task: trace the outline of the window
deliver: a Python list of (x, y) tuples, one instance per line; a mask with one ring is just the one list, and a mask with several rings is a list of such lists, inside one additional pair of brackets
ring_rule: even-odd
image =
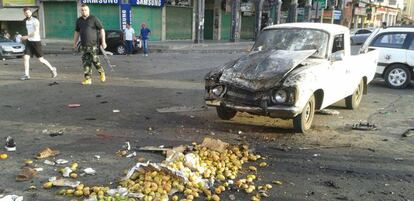
[(414, 38), (412, 38), (411, 41), (409, 48), (409, 50), (414, 50)]
[(407, 34), (405, 33), (387, 33), (382, 35), (381, 35), (375, 39), (376, 40), (372, 43), (374, 47), (397, 48), (403, 48), (404, 43), (406, 38), (407, 38)]
[(192, 1), (190, 0), (167, 0), (165, 1), (167, 5), (181, 7), (191, 7), (192, 5)]
[(332, 53), (334, 53), (338, 51), (344, 50), (344, 34), (338, 34), (340, 35), (335, 35), (333, 44)]
[(108, 35), (107, 38), (115, 38), (119, 37), (120, 33), (112, 31), (113, 32), (108, 32), (107, 35)]
[(358, 34), (366, 34), (373, 33), (369, 30), (363, 29), (362, 30), (358, 30), (355, 34), (357, 35)]

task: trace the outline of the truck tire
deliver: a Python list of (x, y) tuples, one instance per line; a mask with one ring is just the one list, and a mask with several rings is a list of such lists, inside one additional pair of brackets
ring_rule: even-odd
[(223, 120), (229, 120), (231, 119), (236, 115), (237, 111), (230, 108), (226, 107), (222, 105), (221, 105), (217, 107), (216, 106), (216, 111), (219, 118)]
[(347, 109), (352, 109), (350, 110), (356, 109), (358, 108), (361, 102), (363, 96), (364, 88), (364, 84), (363, 80), (361, 80), (354, 92), (353, 94), (345, 98), (345, 105)]
[(311, 128), (313, 119), (314, 118), (315, 108), (315, 99), (314, 95), (312, 95), (307, 102), (301, 114), (297, 115), (293, 120), (293, 125), (295, 132), (301, 133), (305, 133)]
[(405, 88), (410, 84), (411, 78), (411, 73), (407, 66), (400, 64), (396, 64), (389, 66), (386, 70), (384, 74), (384, 78), (388, 87), (396, 89), (401, 89)]

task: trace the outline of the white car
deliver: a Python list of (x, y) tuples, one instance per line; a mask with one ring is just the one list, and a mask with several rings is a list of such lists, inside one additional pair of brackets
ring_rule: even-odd
[(378, 29), (370, 36), (359, 52), (365, 52), (371, 49), (375, 49), (379, 51), (378, 65), (376, 73), (386, 80), (386, 82), (389, 87), (399, 89), (406, 88), (410, 83), (414, 76), (413, 68), (414, 64), (414, 27), (388, 27), (386, 28)]
[(351, 32), (351, 45), (359, 45), (363, 44), (366, 40), (371, 34), (373, 31), (373, 29), (367, 28), (362, 28), (364, 29), (359, 29), (353, 32)]
[(367, 85), (374, 77), (377, 64), (377, 51), (373, 50), (366, 53), (351, 56), (350, 35), (347, 27), (337, 25), (317, 23), (288, 23), (266, 27), (258, 38), (251, 52), (208, 73), (205, 78), (205, 101), (208, 106), (216, 107), (217, 113), (221, 119), (228, 120), (234, 117), (237, 112), (247, 112), (253, 114), (285, 119), (293, 119), (294, 129), (298, 132), (307, 132), (311, 127), (315, 110), (321, 110), (345, 98), (346, 108), (353, 109), (358, 108), (363, 96), (367, 91)]
[(4, 36), (0, 36), (0, 59), (6, 58), (17, 57), (22, 57), (24, 54), (25, 47), (23, 44), (19, 43), (13, 41), (3, 37)]

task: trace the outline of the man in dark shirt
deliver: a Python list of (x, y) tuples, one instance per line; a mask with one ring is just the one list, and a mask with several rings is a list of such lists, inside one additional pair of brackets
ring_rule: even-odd
[(83, 85), (88, 85), (92, 84), (91, 76), (92, 72), (92, 63), (99, 73), (101, 82), (105, 82), (106, 80), (105, 74), (104, 70), (101, 65), (98, 54), (98, 31), (100, 36), (101, 42), (101, 46), (105, 49), (107, 45), (105, 39), (105, 31), (103, 28), (102, 24), (96, 16), (90, 15), (89, 7), (85, 4), (82, 4), (80, 9), (81, 13), (81, 17), (77, 18), (76, 25), (74, 36), (74, 42), (73, 46), (75, 50), (80, 36), (82, 56), (82, 60), (84, 69), (84, 79), (82, 82)]

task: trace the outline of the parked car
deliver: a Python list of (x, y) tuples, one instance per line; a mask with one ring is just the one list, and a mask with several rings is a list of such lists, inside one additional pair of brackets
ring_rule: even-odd
[[(124, 40), (124, 35), (122, 31), (123, 30), (105, 30), (106, 34), (105, 35), (107, 46), (106, 51), (108, 51), (121, 55), (126, 54), (126, 44)], [(142, 49), (141, 44), (141, 40), (137, 37), (135, 38), (138, 38), (134, 42), (134, 48), (133, 53), (136, 53), (141, 51)], [(78, 48), (80, 48), (80, 40), (78, 43)]]
[(25, 47), (23, 44), (15, 42), (2, 36), (0, 36), (0, 56), (1, 60), (3, 58), (22, 57), (24, 54)]
[(219, 118), (226, 120), (232, 119), (239, 112), (246, 112), (253, 114), (285, 119), (293, 119), (293, 125), (296, 132), (307, 132), (311, 127), (315, 110), (321, 110), (343, 99), (347, 108), (352, 109), (358, 108), (361, 102), (363, 94), (367, 94), (367, 86), (374, 77), (377, 64), (377, 51), (373, 50), (363, 54), (351, 56), (349, 29), (343, 26), (330, 24), (308, 23), (286, 23), (265, 28), (256, 41), (251, 52), (208, 73), (205, 78), (205, 101), (207, 105), (215, 107)]
[(363, 44), (366, 40), (371, 34), (373, 31), (373, 29), (359, 29), (351, 33), (351, 45), (359, 45)]
[(359, 52), (365, 52), (374, 49), (379, 50), (379, 59), (376, 73), (385, 80), (387, 85), (391, 88), (399, 89), (406, 88), (414, 77), (414, 27), (388, 27), (379, 29), (371, 35)]

